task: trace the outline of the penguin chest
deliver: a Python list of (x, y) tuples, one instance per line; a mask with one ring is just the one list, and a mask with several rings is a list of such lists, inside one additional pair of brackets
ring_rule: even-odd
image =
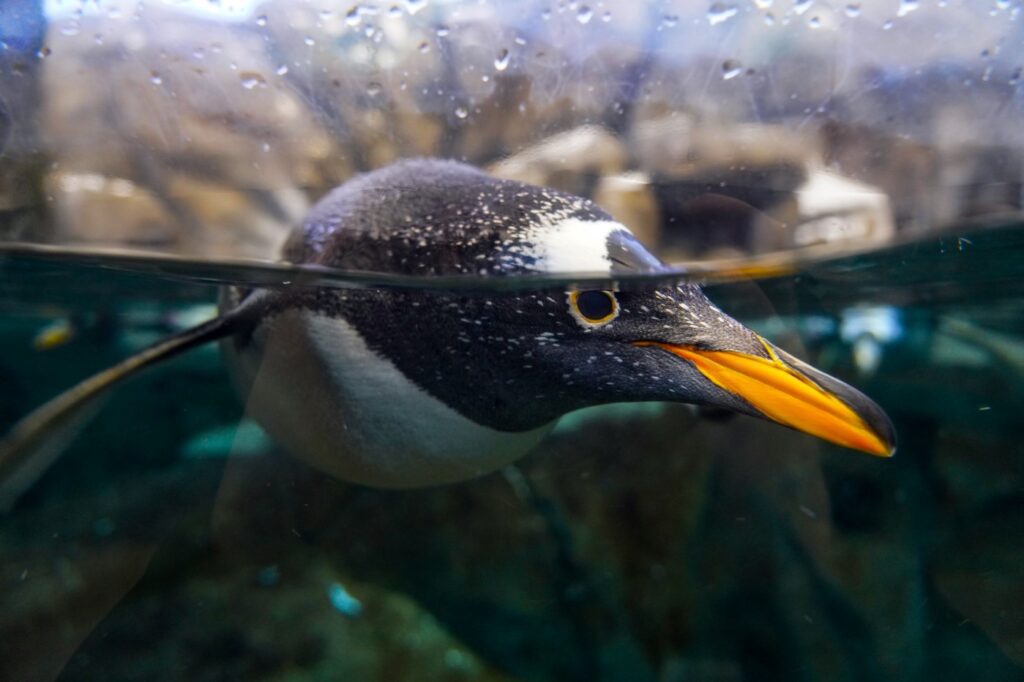
[(288, 309), (264, 321), (243, 346), (229, 340), (223, 345), (246, 404), (247, 413), (258, 421), (270, 435), (294, 455), (337, 478), (378, 487), (405, 488), (452, 482), (471, 478), (498, 469), (528, 452), (551, 429), (550, 425), (527, 432), (505, 432), (486, 427), (468, 419), (409, 380), (388, 359), (371, 350), (356, 329), (343, 318), (301, 309)]

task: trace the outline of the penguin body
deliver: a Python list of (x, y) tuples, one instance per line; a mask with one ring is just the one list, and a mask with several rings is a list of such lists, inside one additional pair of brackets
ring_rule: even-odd
[[(535, 400), (545, 400), (535, 380), (529, 380), (533, 345), (556, 343), (561, 334), (552, 318), (565, 310), (564, 292), (523, 295), (448, 294), (409, 290), (323, 289), (284, 293), (235, 290), (227, 298), (229, 308), (261, 294), (280, 299), (250, 335), (221, 342), (252, 414), (280, 443), (317, 467), (343, 479), (383, 487), (410, 487), (460, 480), (494, 470), (526, 454), (549, 431), (564, 405), (553, 406), (538, 416), (526, 415), (519, 396), (528, 385)], [(326, 196), (285, 243), (284, 259), (339, 268), (428, 276), (461, 275), (504, 276), (542, 272), (612, 273), (609, 251), (646, 253), (625, 227), (586, 200), (547, 189), (498, 180), (460, 163), (415, 159), (357, 178)], [(653, 271), (663, 266), (651, 257), (646, 265)]]
[[(879, 455), (892, 454), (894, 439), (891, 425), (880, 408), (856, 390), (784, 353), (716, 308), (696, 285), (654, 277), (645, 285), (624, 290), (583, 290), (561, 287), (506, 291), (483, 285), (479, 292), (404, 288), (225, 288), (218, 318), (157, 345), (76, 386), (24, 418), (0, 445), (0, 505), (17, 497), (55, 457), (51, 434), (64, 432), (98, 396), (135, 371), (200, 344), (220, 340), (250, 414), (288, 451), (340, 479), (382, 487), (413, 487), (461, 480), (492, 471), (528, 453), (560, 416), (582, 407), (611, 402), (663, 400), (695, 403), (770, 419), (837, 443)], [(668, 273), (668, 268), (640, 244), (627, 229), (593, 203), (562, 192), (494, 178), (461, 163), (424, 159), (406, 161), (354, 178), (323, 198), (285, 242), (282, 257), (290, 262), (418, 276), (475, 275), (485, 279), (559, 273), (580, 277)]]

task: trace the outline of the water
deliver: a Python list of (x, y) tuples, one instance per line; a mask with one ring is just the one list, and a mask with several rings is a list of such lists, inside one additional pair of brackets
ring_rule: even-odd
[[(568, 416), (538, 450), (510, 469), (462, 484), (405, 492), (373, 490), (328, 479), (280, 452), (243, 414), (216, 347), (201, 348), (148, 372), (118, 390), (54, 468), (0, 525), (0, 571), (6, 603), (0, 614), (3, 678), (119, 679), (497, 679), (766, 680), (1022, 679), (1024, 624), (1020, 617), (1024, 478), (1018, 416), (1024, 405), (1024, 223), (1008, 220), (969, 225), (881, 249), (846, 256), (685, 264), (672, 278), (700, 278), (717, 304), (791, 351), (865, 390), (889, 412), (900, 436), (897, 457), (886, 461), (835, 448), (769, 423), (661, 404), (608, 407)], [(535, 281), (394, 279), (380, 273), (321, 272), (295, 267), (21, 250), (0, 259), (0, 428), (85, 375), (211, 313), (218, 282), (412, 287), (477, 296), (567, 285), (565, 276)]]

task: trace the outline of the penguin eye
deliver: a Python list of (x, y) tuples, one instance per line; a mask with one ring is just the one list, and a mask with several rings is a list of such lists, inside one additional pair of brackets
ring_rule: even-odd
[(604, 290), (589, 290), (578, 292), (569, 292), (570, 309), (574, 316), (586, 327), (600, 326), (611, 322), (618, 314), (619, 310), (616, 298), (612, 292)]

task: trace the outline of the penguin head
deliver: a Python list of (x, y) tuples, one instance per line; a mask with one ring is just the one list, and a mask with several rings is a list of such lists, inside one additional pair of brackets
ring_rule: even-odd
[[(475, 422), (508, 432), (534, 429), (578, 408), (615, 402), (674, 401), (716, 407), (772, 420), (841, 445), (882, 456), (893, 454), (894, 429), (881, 408), (855, 389), (784, 352), (716, 307), (697, 285), (670, 279), (671, 269), (651, 253), (622, 225), (590, 201), (546, 189), (496, 179), (450, 164), (423, 186), (411, 179), (387, 184), (373, 192), (375, 225), (386, 207), (399, 205), (405, 230), (378, 231), (370, 265), (380, 267), (380, 254), (387, 254), (388, 266), (433, 274), (547, 275), (573, 273), (631, 282), (629, 286), (598, 288), (564, 287), (501, 291), (501, 286), (475, 292), (398, 289), (333, 292), (344, 301), (339, 304), (374, 351), (385, 357), (418, 386)], [(333, 253), (368, 253), (353, 242)], [(412, 168), (413, 175), (426, 176), (428, 168)]]

